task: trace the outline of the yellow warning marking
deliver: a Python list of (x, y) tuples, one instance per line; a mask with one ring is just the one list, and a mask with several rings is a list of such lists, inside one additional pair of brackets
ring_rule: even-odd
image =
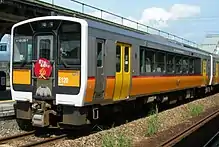
[(0, 101), (0, 105), (2, 103), (6, 103), (15, 102), (15, 100), (2, 100), (4, 101)]

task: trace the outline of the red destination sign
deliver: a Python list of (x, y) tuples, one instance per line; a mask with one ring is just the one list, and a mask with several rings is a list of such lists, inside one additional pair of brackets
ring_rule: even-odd
[(49, 78), (52, 72), (52, 67), (50, 61), (44, 58), (40, 58), (40, 60), (39, 58), (35, 64), (34, 71), (36, 77), (40, 79), (45, 79), (45, 80)]

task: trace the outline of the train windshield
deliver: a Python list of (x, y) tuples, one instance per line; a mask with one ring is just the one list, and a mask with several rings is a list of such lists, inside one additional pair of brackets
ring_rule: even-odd
[(59, 64), (77, 65), (80, 64), (81, 58), (81, 27), (80, 23), (68, 21), (58, 20), (43, 20), (39, 21), (32, 22), (18, 26), (14, 30), (13, 60), (15, 64), (27, 63), (31, 63), (32, 60), (36, 60), (40, 57), (54, 60)]

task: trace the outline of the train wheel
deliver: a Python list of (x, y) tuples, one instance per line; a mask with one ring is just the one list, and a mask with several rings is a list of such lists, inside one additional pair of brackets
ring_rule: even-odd
[(29, 131), (33, 130), (32, 123), (31, 125), (31, 120), (17, 119), (16, 120), (18, 125), (20, 129), (25, 131)]

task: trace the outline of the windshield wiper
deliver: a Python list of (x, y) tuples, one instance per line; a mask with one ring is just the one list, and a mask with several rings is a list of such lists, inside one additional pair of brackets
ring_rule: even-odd
[(61, 58), (63, 57), (59, 58), (61, 59), (61, 62), (64, 66), (66, 69), (68, 67), (67, 63)]
[(21, 62), (21, 67), (24, 67), (28, 62), (25, 60)]

